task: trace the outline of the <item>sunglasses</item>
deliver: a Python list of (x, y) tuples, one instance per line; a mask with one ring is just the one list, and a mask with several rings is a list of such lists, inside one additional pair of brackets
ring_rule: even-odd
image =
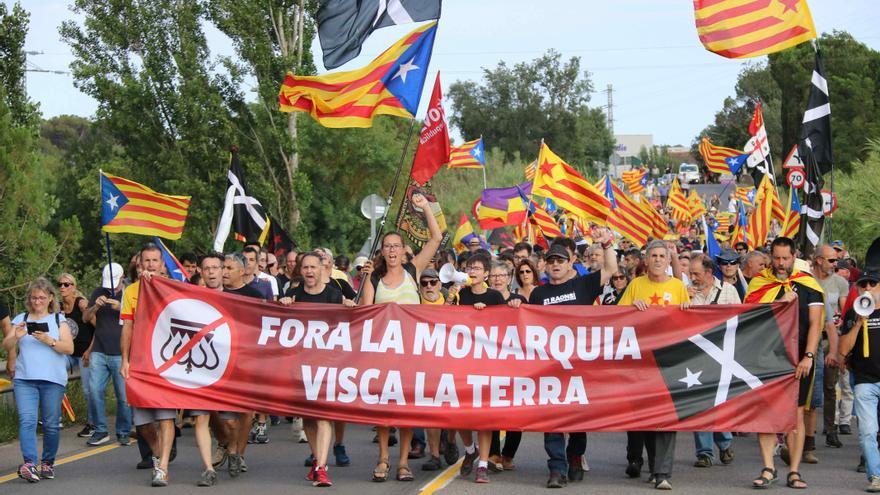
[(878, 285), (878, 281), (874, 280), (863, 280), (857, 283), (858, 287), (864, 289), (868, 287), (868, 286), (872, 287), (876, 287)]
[(561, 258), (557, 257), (553, 257), (546, 260), (546, 263), (551, 265), (554, 264), (563, 264), (567, 263), (568, 260)]
[(74, 284), (69, 282), (60, 282), (57, 284), (61, 287), (69, 287), (74, 286)]
[(611, 279), (616, 281), (619, 280), (626, 280), (626, 277), (624, 276), (612, 276)]
[(531, 270), (520, 270), (518, 273), (521, 275), (527, 274), (531, 274), (534, 272)]
[(725, 266), (729, 266), (736, 265), (740, 262), (737, 261), (718, 261), (719, 265)]
[(421, 280), (420, 283), (421, 287), (427, 287), (437, 285), (439, 282), (439, 280), (434, 279), (432, 280)]

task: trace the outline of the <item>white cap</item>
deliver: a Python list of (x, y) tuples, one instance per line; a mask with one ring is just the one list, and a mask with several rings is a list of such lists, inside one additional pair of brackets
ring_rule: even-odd
[(356, 257), (353, 263), (353, 266), (357, 267), (361, 267), (365, 265), (367, 258), (366, 256), (359, 256), (357, 257)]
[[(116, 263), (112, 263), (104, 266), (102, 274), (102, 287), (109, 289), (115, 289), (119, 284), (124, 274), (122, 266)], [(112, 270), (112, 281), (111, 278), (111, 268)]]

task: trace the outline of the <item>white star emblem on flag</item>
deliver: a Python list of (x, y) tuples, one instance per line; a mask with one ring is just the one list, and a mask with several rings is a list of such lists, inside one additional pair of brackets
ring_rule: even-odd
[(111, 195), (109, 199), (106, 202), (110, 207), (112, 211), (118, 208), (117, 199), (118, 201), (119, 196), (115, 195)]
[(410, 71), (419, 69), (419, 67), (413, 64), (415, 57), (413, 57), (409, 62), (404, 63), (399, 66), (399, 69), (394, 78), (400, 77), (403, 83), (405, 84), (406, 75)]

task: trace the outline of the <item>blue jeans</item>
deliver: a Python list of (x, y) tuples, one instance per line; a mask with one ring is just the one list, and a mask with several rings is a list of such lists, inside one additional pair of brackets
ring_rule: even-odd
[(859, 419), (859, 440), (862, 453), (865, 459), (867, 479), (880, 475), (880, 452), (876, 436), (878, 432), (878, 402), (880, 402), (880, 383), (861, 383), (856, 385), (854, 391), (855, 399), (855, 409)]
[(557, 472), (566, 477), (568, 470), (568, 458), (574, 456), (581, 456), (585, 453), (587, 442), (587, 435), (583, 432), (569, 433), (568, 445), (566, 448), (564, 433), (544, 433), (544, 445), (545, 451), (549, 457), (547, 464), (550, 472)]
[(121, 361), (121, 356), (110, 356), (102, 353), (92, 352), (90, 356), (90, 389), (95, 409), (95, 433), (108, 433), (104, 395), (108, 381), (112, 378), (117, 401), (116, 423), (115, 428), (117, 437), (128, 436), (131, 431), (132, 425), (131, 411), (127, 403), (125, 385), (124, 381), (120, 373)]
[(90, 384), (90, 367), (86, 367), (82, 366), (82, 358), (80, 357), (67, 356), (68, 358), (68, 373), (71, 374), (78, 369), (80, 374), (80, 380), (84, 396), (86, 400), (87, 408), (87, 423), (93, 425), (96, 417), (96, 413), (93, 399), (91, 395)]
[(694, 437), (696, 456), (707, 456), (714, 459), (713, 441), (720, 451), (730, 448), (733, 438), (731, 432), (694, 432)]
[(41, 380), (13, 379), (14, 394), (19, 420), (19, 439), (24, 462), (37, 464), (37, 435), (38, 411), (43, 424), (43, 452), (41, 461), (50, 465), (54, 464), (60, 437), (60, 431), (59, 427), (61, 408), (65, 387), (57, 383)]

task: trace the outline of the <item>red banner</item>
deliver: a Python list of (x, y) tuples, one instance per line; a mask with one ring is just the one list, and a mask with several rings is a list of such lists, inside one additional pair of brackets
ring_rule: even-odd
[(466, 307), (388, 304), (357, 308), (301, 303), (286, 307), (158, 278), (141, 282), (132, 346), (128, 398), (133, 406), (261, 412), (383, 425), (537, 431), (612, 431), (633, 430), (781, 432), (794, 428), (798, 385), (793, 375), (797, 350), (797, 304), (706, 306), (684, 310), (660, 306), (641, 313), (632, 307), (600, 306), (555, 306), (489, 307), (480, 311)]

